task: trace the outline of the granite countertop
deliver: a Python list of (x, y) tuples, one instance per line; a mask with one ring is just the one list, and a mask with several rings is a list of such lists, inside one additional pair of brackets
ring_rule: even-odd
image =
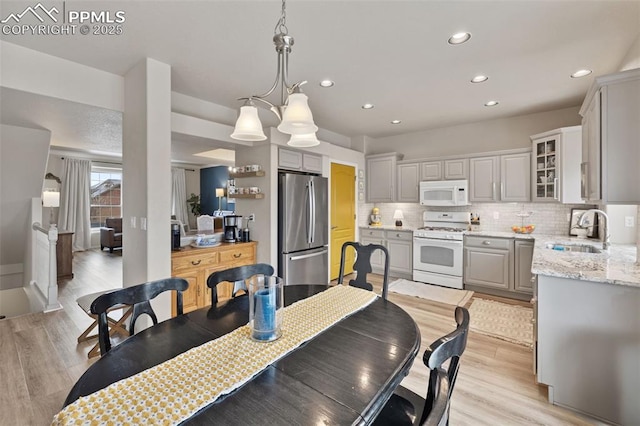
[(536, 238), (535, 234), (520, 234), (510, 231), (490, 231), (474, 230), (466, 231), (464, 235), (475, 236), (493, 237), (500, 238), (514, 238), (519, 239), (532, 240)]
[(372, 225), (364, 225), (359, 227), (363, 229), (382, 230), (403, 231), (413, 232), (416, 228), (408, 226), (397, 227), (394, 225), (370, 226)]
[(636, 246), (625, 244), (612, 244), (608, 252), (596, 253), (584, 253), (552, 250), (546, 246), (551, 243), (566, 244), (591, 245), (597, 248), (602, 248), (602, 244), (599, 240), (574, 238), (550, 235), (540, 235), (536, 237), (532, 265), (532, 273), (542, 275), (636, 287), (640, 288), (640, 266), (636, 264)]

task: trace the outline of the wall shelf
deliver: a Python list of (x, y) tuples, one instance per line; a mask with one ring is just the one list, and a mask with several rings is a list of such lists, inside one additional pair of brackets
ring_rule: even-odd
[(228, 195), (228, 198), (235, 198), (254, 199), (260, 199), (264, 198), (264, 194), (262, 193), (259, 193), (255, 194), (232, 194)]
[(259, 170), (261, 171), (255, 171), (239, 173), (229, 173), (229, 177), (232, 178), (256, 177), (264, 177), (265, 175), (265, 171), (263, 170)]

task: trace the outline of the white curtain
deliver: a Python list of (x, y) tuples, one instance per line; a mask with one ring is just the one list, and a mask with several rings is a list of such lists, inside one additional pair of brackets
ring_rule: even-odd
[(90, 188), (91, 164), (90, 160), (74, 159), (65, 157), (63, 161), (63, 171), (60, 200), (60, 206), (58, 222), (58, 228), (62, 230), (74, 231), (72, 249), (74, 251), (81, 251), (91, 248), (90, 200)]
[(186, 183), (185, 170), (180, 168), (172, 168), (172, 215), (175, 215), (176, 219), (180, 221), (188, 228), (189, 218), (187, 208)]

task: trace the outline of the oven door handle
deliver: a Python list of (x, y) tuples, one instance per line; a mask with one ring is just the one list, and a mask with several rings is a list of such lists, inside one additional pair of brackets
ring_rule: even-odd
[(459, 240), (441, 239), (437, 239), (425, 237), (413, 237), (414, 242), (418, 243), (425, 242), (431, 242), (441, 244), (448, 244), (456, 246), (461, 246), (463, 245), (463, 241)]

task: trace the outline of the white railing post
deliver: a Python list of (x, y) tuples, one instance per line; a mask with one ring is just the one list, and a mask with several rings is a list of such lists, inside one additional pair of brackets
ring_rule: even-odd
[(58, 292), (57, 281), (57, 252), (56, 252), (58, 236), (58, 230), (55, 224), (51, 224), (48, 231), (49, 249), (49, 272), (47, 294), (47, 306), (45, 307), (45, 311), (54, 309), (58, 309), (60, 305), (57, 299)]

